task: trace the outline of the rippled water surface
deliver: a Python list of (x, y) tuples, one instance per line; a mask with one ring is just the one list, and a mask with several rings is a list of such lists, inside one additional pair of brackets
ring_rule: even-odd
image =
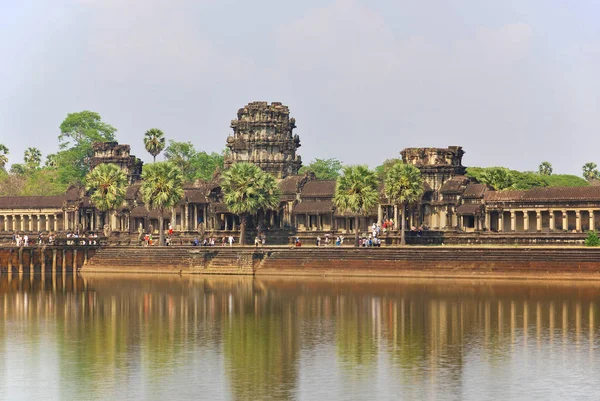
[(172, 400), (185, 399), (228, 400), (538, 400), (600, 400), (600, 283), (443, 280), (301, 279), (259, 279), (232, 277), (85, 276), (8, 278), (5, 273), (0, 279), (0, 400)]

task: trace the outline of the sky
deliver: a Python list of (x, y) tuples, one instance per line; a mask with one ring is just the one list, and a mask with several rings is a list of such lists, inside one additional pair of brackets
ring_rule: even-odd
[(408, 147), (430, 147), (463, 146), (465, 166), (503, 166), (520, 170), (536, 170), (541, 161), (551, 161), (555, 172), (581, 175), (581, 166), (589, 160), (600, 164), (600, 24), (600, 3), (594, 1), (528, 0), (483, 1), (479, 0), (307, 0), (299, 1), (259, 0), (0, 0), (0, 141), (10, 149), (9, 162), (21, 162), (25, 148), (38, 147), (44, 155), (57, 151), (59, 126), (68, 113), (90, 110), (100, 113), (104, 121), (117, 128), (117, 141), (131, 145), (133, 154), (148, 162), (152, 159), (143, 146), (143, 133), (153, 127), (162, 129), (168, 139), (192, 142), (198, 150), (221, 152), (232, 130), (229, 126), (238, 109), (253, 101), (278, 101), (290, 107), (302, 145), (299, 152), (305, 164), (316, 158), (337, 158), (348, 164), (369, 164), (372, 168)]

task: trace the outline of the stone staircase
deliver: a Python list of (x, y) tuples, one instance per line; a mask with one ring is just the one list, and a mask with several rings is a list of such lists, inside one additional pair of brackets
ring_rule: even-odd
[(94, 256), (89, 260), (87, 265), (82, 268), (82, 271), (126, 272), (145, 272), (168, 273), (183, 271), (189, 271), (190, 267), (190, 255), (188, 247), (150, 247), (128, 246), (113, 246), (99, 249)]

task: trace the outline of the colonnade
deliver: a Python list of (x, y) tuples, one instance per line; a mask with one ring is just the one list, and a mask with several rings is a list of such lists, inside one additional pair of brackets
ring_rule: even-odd
[(18, 213), (14, 214), (4, 213), (0, 214), (0, 229), (5, 232), (20, 231), (31, 232), (38, 231), (57, 231), (63, 228), (61, 223), (63, 222), (62, 213), (45, 213), (41, 214), (37, 213)]
[(485, 214), (485, 221), (481, 222), (485, 228), (492, 231), (505, 232), (539, 232), (543, 231), (582, 232), (597, 229), (600, 225), (600, 219), (595, 218), (600, 215), (600, 210), (596, 209), (584, 209), (580, 208), (574, 209), (537, 209), (519, 209), (487, 210)]

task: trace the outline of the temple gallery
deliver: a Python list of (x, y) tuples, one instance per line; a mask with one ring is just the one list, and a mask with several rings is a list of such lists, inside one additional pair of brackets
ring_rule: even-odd
[[(298, 174), (303, 161), (297, 153), (301, 140), (294, 132), (296, 123), (287, 106), (280, 103), (252, 102), (240, 109), (231, 124), (233, 132), (226, 140), (225, 168), (241, 161), (253, 163), (278, 179), (281, 197), (278, 210), (261, 211), (251, 219), (249, 227), (266, 231), (274, 239), (271, 243), (288, 243), (291, 238), (349, 234), (355, 232), (368, 233), (373, 224), (394, 223), (386, 228), (387, 244), (393, 244), (402, 218), (407, 218), (407, 228), (418, 227), (425, 232), (424, 238), (453, 238), (457, 243), (464, 239), (489, 243), (500, 242), (575, 242), (588, 230), (600, 230), (600, 187), (546, 187), (527, 190), (510, 190), (496, 191), (466, 176), (462, 162), (464, 151), (459, 145), (442, 148), (408, 148), (401, 151), (402, 161), (418, 166), (424, 180), (424, 191), (420, 201), (410, 205), (404, 217), (399, 207), (390, 203), (381, 192), (379, 206), (361, 215), (355, 227), (355, 216), (337, 209), (333, 203), (336, 180), (319, 180), (312, 173)], [(158, 233), (158, 212), (146, 209), (139, 191), (143, 166), (141, 161), (130, 153), (130, 146), (114, 142), (94, 143), (94, 155), (91, 161), (92, 168), (103, 163), (116, 164), (127, 173), (129, 184), (123, 205), (107, 214), (98, 212), (83, 188), (72, 187), (62, 196), (16, 196), (0, 197), (0, 233), (6, 237), (16, 231), (25, 233), (52, 232), (99, 232), (110, 219), (111, 240), (134, 244), (139, 231)], [(164, 214), (164, 231), (170, 226), (178, 235), (222, 237), (238, 231), (240, 218), (229, 211), (224, 201), (217, 173), (212, 180), (187, 183), (184, 188), (184, 196), (177, 206)]]

